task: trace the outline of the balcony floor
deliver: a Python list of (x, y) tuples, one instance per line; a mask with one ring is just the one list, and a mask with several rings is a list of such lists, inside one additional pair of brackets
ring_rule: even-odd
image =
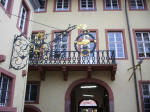
[(41, 75), (41, 79), (44, 80), (45, 78), (45, 72), (48, 71), (62, 71), (62, 72), (64, 76), (64, 78), (65, 82), (68, 78), (68, 71), (87, 71), (88, 77), (91, 77), (93, 71), (110, 71), (111, 75), (111, 80), (115, 80), (115, 76), (117, 68), (117, 64), (49, 64), (45, 65), (44, 63), (44, 65), (40, 64), (41, 65), (30, 65), (29, 67), (29, 71), (39, 71)]

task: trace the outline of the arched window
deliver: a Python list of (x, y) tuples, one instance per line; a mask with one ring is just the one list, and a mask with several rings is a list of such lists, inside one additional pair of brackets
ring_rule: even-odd
[(84, 100), (80, 102), (80, 106), (97, 106), (97, 103), (93, 100)]

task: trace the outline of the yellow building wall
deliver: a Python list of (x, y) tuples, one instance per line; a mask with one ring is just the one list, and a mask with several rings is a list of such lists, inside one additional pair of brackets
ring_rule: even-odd
[[(111, 82), (110, 78), (110, 74), (107, 72), (94, 72), (92, 76), (94, 78), (96, 78), (105, 82), (110, 86), (113, 92), (114, 96), (114, 104), (115, 112), (136, 112), (136, 102), (134, 84), (133, 77), (130, 82), (128, 80), (132, 72), (127, 70), (128, 68), (132, 66), (129, 42), (129, 38), (127, 30), (126, 20), (125, 15), (124, 0), (121, 0), (122, 11), (103, 11), (103, 0), (96, 0), (96, 5), (97, 11), (78, 11), (78, 0), (72, 0), (72, 7), (71, 12), (53, 12), (54, 4), (54, 0), (48, 0), (48, 5), (46, 13), (32, 13), (33, 9), (31, 8), (31, 19), (51, 26), (55, 26), (58, 30), (67, 28), (69, 24), (73, 25), (78, 24), (87, 24), (88, 29), (98, 29), (99, 45), (99, 49), (102, 50), (106, 49), (105, 29), (125, 29), (125, 34), (127, 50), (128, 60), (117, 60), (117, 65), (116, 80)], [(63, 77), (61, 72), (46, 72), (46, 81), (41, 81), (40, 94), (40, 104), (34, 105), (38, 107), (44, 112), (64, 112), (65, 94), (67, 89), (72, 82), (87, 76), (85, 72), (70, 72), (69, 74), (68, 81), (63, 81)], [(16, 27), (17, 21), (17, 17), (13, 16), (9, 18), (2, 9), (0, 6), (0, 27), (1, 35), (0, 50), (0, 54), (4, 54), (7, 58), (5, 62), (0, 63), (0, 67), (5, 69), (16, 75), (16, 81), (14, 99), (13, 106), (17, 108), (17, 112), (23, 112), (24, 102), (24, 97), (26, 82), (26, 77), (22, 77), (22, 71), (16, 71), (12, 69), (9, 69), (10, 58), (11, 54), (13, 40), (15, 34), (21, 34)], [(150, 1), (147, 0), (147, 4), (148, 10), (144, 11), (129, 11), (129, 17), (130, 21), (131, 31), (132, 32), (132, 29), (150, 29), (150, 24), (149, 20), (150, 16)], [(29, 35), (32, 31), (41, 30), (45, 30), (46, 33), (51, 33), (54, 29), (43, 26), (36, 24), (32, 24), (30, 21), (29, 26)], [(142, 67), (143, 80), (150, 80), (149, 60), (144, 60)], [(12, 13), (18, 15), (19, 13), (19, 7), (22, 0), (14, 0), (13, 10)], [(38, 72), (30, 72), (28, 75), (28, 80), (40, 80)], [(71, 31), (71, 47), (74, 51), (74, 46), (73, 44), (75, 39), (78, 35), (78, 30)], [(135, 50), (134, 39), (132, 38), (133, 44), (134, 54), (136, 54)], [(137, 69), (137, 80), (141, 80), (139, 76), (139, 72)], [(26, 0), (29, 6), (31, 7), (29, 1)], [(137, 63), (138, 59), (135, 59), (136, 64)], [(131, 34), (133, 38), (133, 32)], [(51, 35), (48, 37), (51, 38)]]
[[(34, 13), (33, 17), (35, 21), (38, 21), (48, 25), (54, 26), (58, 29), (66, 29), (69, 24), (73, 25), (80, 24), (86, 24), (88, 27), (88, 29), (98, 29), (99, 44), (99, 50), (106, 50), (106, 44), (105, 29), (125, 29), (125, 36), (127, 49), (127, 53), (128, 59), (126, 60), (117, 60), (117, 65), (116, 80), (111, 82), (110, 77), (108, 72), (94, 72), (92, 77), (97, 79), (102, 80), (108, 84), (111, 88), (113, 92), (114, 96), (114, 104), (115, 112), (136, 112), (137, 110), (136, 104), (135, 89), (133, 77), (130, 82), (128, 80), (133, 70), (129, 71), (128, 72), (128, 68), (132, 66), (132, 62), (130, 49), (129, 38), (126, 21), (124, 0), (121, 0), (121, 4), (122, 10), (120, 11), (103, 11), (103, 0), (96, 0), (96, 5), (97, 11), (78, 11), (78, 0), (72, 0), (72, 7), (71, 12), (53, 12), (54, 4), (54, 0), (48, 0), (48, 4), (47, 13)], [(63, 77), (61, 72), (46, 72), (46, 81), (41, 81), (40, 94), (40, 104), (34, 105), (40, 108), (43, 112), (47, 112), (51, 111), (56, 112), (64, 111), (65, 95), (67, 89), (72, 82), (82, 78), (86, 77), (86, 72), (70, 72), (69, 75), (68, 81), (63, 81)], [(128, 10), (131, 29), (132, 43), (134, 51), (135, 57), (135, 63), (137, 63), (135, 47), (133, 36), (133, 32), (132, 29), (150, 29), (150, 24), (149, 20), (150, 16), (150, 1), (147, 0), (147, 4), (148, 10), (144, 11), (130, 11)], [(144, 60), (142, 67), (143, 80), (150, 80), (150, 72), (149, 68), (150, 60)], [(45, 30), (46, 33), (51, 33), (53, 29), (38, 25), (34, 23), (32, 31), (41, 30)], [(74, 41), (78, 34), (78, 30), (71, 31), (71, 49), (74, 50)], [(32, 73), (32, 72), (28, 74), (28, 80), (40, 80), (40, 78), (37, 79), (37, 73)], [(137, 71), (137, 81), (142, 79), (138, 76), (140, 76), (138, 69)], [(138, 92), (139, 96), (140, 101), (140, 95)], [(48, 37), (51, 38), (51, 35)]]
[[(33, 17), (35, 21), (38, 21), (48, 25), (54, 26), (58, 29), (66, 29), (69, 24), (73, 25), (80, 24), (86, 24), (88, 27), (88, 29), (98, 29), (99, 45), (100, 50), (106, 50), (106, 44), (105, 29), (125, 29), (125, 36), (127, 49), (127, 53), (128, 59), (126, 60), (117, 60), (117, 65), (116, 80), (111, 82), (110, 77), (108, 72), (96, 72), (92, 73), (92, 77), (97, 79), (102, 80), (108, 84), (111, 88), (113, 92), (114, 96), (114, 104), (115, 112), (137, 112), (134, 81), (133, 77), (130, 82), (128, 80), (133, 71), (128, 71), (128, 68), (132, 66), (132, 62), (130, 49), (129, 38), (126, 21), (125, 10), (124, 0), (121, 0), (121, 4), (122, 10), (120, 11), (103, 11), (103, 0), (96, 0), (96, 4), (97, 10), (95, 11), (78, 11), (78, 0), (72, 0), (72, 7), (71, 12), (53, 12), (54, 4), (54, 0), (48, 0), (48, 4), (47, 13), (34, 13)], [(41, 81), (40, 96), (40, 104), (34, 105), (40, 108), (43, 112), (47, 112), (51, 111), (56, 112), (64, 111), (65, 95), (67, 89), (72, 82), (87, 76), (85, 72), (70, 72), (69, 75), (68, 81), (63, 81), (63, 77), (61, 72), (46, 72), (46, 81)], [(150, 29), (150, 24), (149, 20), (150, 16), (150, 1), (147, 0), (147, 4), (148, 10), (144, 11), (130, 11), (128, 10), (131, 29), (132, 43), (134, 51), (134, 54), (136, 54), (135, 50), (135, 46), (134, 42), (132, 29)], [(150, 62), (148, 60), (144, 60), (142, 67), (143, 80), (150, 80), (150, 74), (149, 66)], [(32, 31), (41, 30), (45, 30), (46, 33), (51, 33), (53, 29), (38, 25), (34, 23)], [(71, 47), (74, 51), (74, 41), (78, 34), (78, 30), (71, 31)], [(37, 75), (39, 73), (32, 72), (28, 74), (28, 80), (40, 80)], [(139, 72), (137, 69), (137, 81), (141, 80), (139, 76)], [(138, 61), (135, 56), (135, 64)], [(51, 35), (48, 37), (51, 38)], [(139, 99), (140, 101), (140, 96)]]

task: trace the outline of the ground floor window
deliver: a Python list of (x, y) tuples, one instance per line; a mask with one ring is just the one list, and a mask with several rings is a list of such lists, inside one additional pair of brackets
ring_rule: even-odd
[(16, 112), (17, 110), (17, 109), (13, 107), (14, 91), (15, 86), (15, 82), (16, 76), (8, 71), (0, 67), (0, 112)]
[(143, 112), (150, 112), (150, 80), (149, 82), (145, 81), (141, 82), (140, 82), (141, 96), (142, 100), (141, 98), (142, 101), (142, 104)]
[(26, 91), (25, 102), (28, 103), (39, 103), (39, 90), (40, 82), (36, 81), (32, 82), (28, 82), (26, 87)]
[(10, 89), (10, 83), (11, 79), (9, 77), (2, 73), (0, 77), (0, 106), (7, 106), (9, 98), (8, 96)]

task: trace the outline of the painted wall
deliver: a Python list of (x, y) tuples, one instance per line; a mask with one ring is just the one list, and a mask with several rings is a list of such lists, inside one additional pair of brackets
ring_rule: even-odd
[[(112, 88), (114, 95), (115, 108), (115, 112), (136, 112), (136, 103), (134, 83), (133, 77), (130, 82), (128, 80), (133, 70), (129, 71), (128, 72), (128, 68), (132, 66), (130, 49), (129, 40), (125, 15), (125, 11), (124, 0), (121, 0), (121, 4), (122, 10), (120, 11), (103, 11), (103, 0), (96, 0), (96, 5), (97, 11), (78, 11), (78, 0), (72, 0), (72, 7), (71, 12), (53, 12), (54, 4), (54, 0), (48, 0), (48, 5), (46, 13), (34, 13), (33, 19), (48, 25), (55, 26), (57, 29), (48, 28), (35, 24), (33, 26), (33, 31), (40, 30), (45, 30), (46, 33), (50, 33), (54, 30), (59, 29), (66, 29), (69, 24), (73, 25), (78, 24), (86, 24), (88, 27), (88, 29), (98, 29), (99, 45), (99, 49), (102, 50), (106, 49), (106, 44), (105, 29), (125, 29), (125, 35), (127, 50), (127, 60), (117, 60), (118, 68), (117, 67), (116, 80), (112, 82), (109, 77), (107, 72), (94, 72), (93, 77), (104, 81)], [(69, 78), (67, 82), (62, 81), (62, 76), (60, 72), (47, 72), (46, 81), (42, 81), (41, 84), (40, 100), (40, 104), (36, 105), (43, 111), (46, 112), (50, 111), (57, 112), (64, 110), (64, 99), (66, 90), (72, 82), (76, 80), (87, 76), (85, 73), (76, 72), (72, 72), (69, 74)], [(135, 49), (135, 45), (133, 37), (133, 29), (150, 29), (150, 24), (149, 20), (150, 16), (150, 1), (146, 0), (147, 4), (148, 10), (142, 11), (129, 11), (128, 9), (131, 29), (132, 43), (134, 51), (134, 55), (136, 53)], [(142, 64), (142, 68), (143, 80), (150, 80), (149, 69), (150, 60), (145, 60)], [(78, 30), (74, 30), (71, 34), (71, 47), (73, 51), (74, 49), (73, 43), (78, 34)], [(32, 73), (28, 75), (28, 80), (37, 80), (35, 76), (39, 73)], [(137, 82), (140, 78), (139, 70), (137, 70)], [(135, 55), (135, 62), (138, 62)], [(54, 107), (58, 104), (57, 108)], [(48, 37), (51, 38), (51, 35)]]
[[(1, 67), (6, 70), (16, 75), (16, 79), (15, 86), (14, 96), (13, 107), (15, 107), (17, 108), (17, 112), (22, 112), (24, 107), (24, 97), (26, 82), (27, 77), (22, 77), (22, 70), (16, 71), (18, 70), (9, 69), (10, 60), (14, 37), (15, 35), (19, 35), (22, 33), (16, 28), (18, 18), (12, 15), (9, 17), (2, 8), (1, 6), (0, 8), (0, 39), (1, 37), (0, 46), (0, 54), (2, 54), (6, 56), (6, 61), (1, 63), (0, 62), (0, 67)], [(20, 8), (20, 7), (22, 0), (14, 0), (13, 6), (12, 13), (13, 14), (18, 16)], [(31, 24), (30, 24), (28, 29), (30, 34), (31, 28)], [(26, 0), (29, 6), (31, 7), (28, 1)], [(32, 17), (32, 13), (30, 16)], [(25, 69), (27, 69), (26, 67)]]
[[(99, 45), (100, 50), (106, 49), (105, 29), (125, 29), (125, 35), (126, 41), (128, 60), (117, 60), (118, 67), (116, 75), (116, 80), (111, 82), (110, 78), (110, 74), (107, 72), (94, 72), (92, 77), (102, 80), (108, 84), (111, 88), (114, 94), (114, 98), (115, 112), (136, 112), (136, 104), (134, 84), (133, 79), (129, 82), (128, 80), (132, 72), (127, 70), (128, 68), (132, 66), (131, 61), (131, 56), (130, 52), (129, 39), (127, 31), (127, 26), (125, 20), (124, 0), (121, 0), (122, 11), (103, 11), (103, 0), (96, 0), (96, 5), (97, 11), (78, 11), (78, 0), (72, 0), (72, 8), (71, 12), (53, 12), (54, 4), (54, 0), (48, 0), (47, 11), (46, 13), (35, 13), (31, 14), (31, 19), (35, 21), (41, 22), (41, 23), (57, 27), (54, 29), (39, 25), (30, 23), (29, 26), (29, 34), (33, 31), (40, 30), (44, 30), (48, 33), (50, 33), (54, 30), (63, 29), (67, 28), (69, 24), (73, 25), (78, 24), (87, 24), (88, 29), (98, 29)], [(66, 91), (69, 86), (72, 82), (77, 80), (81, 78), (86, 78), (86, 72), (69, 72), (69, 78), (67, 82), (63, 81), (63, 77), (61, 72), (46, 72), (46, 80), (41, 82), (40, 95), (40, 104), (35, 105), (38, 107), (44, 112), (50, 112), (48, 111), (57, 112), (62, 112), (64, 109), (64, 100)], [(22, 71), (16, 71), (9, 68), (10, 59), (12, 47), (13, 40), (15, 34), (21, 34), (16, 27), (17, 21), (17, 17), (13, 16), (12, 15), (10, 19), (6, 14), (0, 6), (0, 28), (2, 41), (0, 43), (0, 54), (6, 55), (6, 62), (0, 63), (0, 67), (5, 69), (16, 75), (16, 80), (14, 101), (13, 106), (16, 107), (18, 112), (22, 112), (24, 104), (24, 97), (26, 81), (26, 77), (22, 77)], [(129, 16), (131, 27), (131, 33), (133, 29), (150, 29), (150, 24), (149, 20), (150, 16), (150, 1), (148, 0), (147, 1), (148, 10), (144, 11), (129, 11)], [(150, 64), (149, 60), (144, 60), (142, 67), (143, 80), (150, 80), (149, 69), (149, 64)], [(19, 7), (22, 0), (14, 0), (13, 10), (12, 13), (18, 16), (19, 12)], [(28, 74), (28, 80), (40, 80), (39, 76), (37, 72), (33, 72)], [(74, 30), (71, 34), (71, 47), (73, 51), (74, 49), (73, 43), (78, 34), (78, 30)], [(139, 72), (137, 69), (137, 79), (141, 80), (139, 76)], [(134, 42), (134, 38), (133, 41), (133, 48), (135, 49)], [(139, 61), (135, 57), (135, 62)], [(26, 0), (29, 6), (31, 4)], [(31, 13), (33, 10), (31, 7)], [(51, 35), (48, 37), (51, 38)], [(134, 54), (136, 54), (135, 50)], [(132, 34), (133, 39), (133, 33)]]
[[(106, 44), (105, 29), (125, 29), (125, 35), (127, 50), (127, 60), (117, 60), (118, 67), (116, 74), (116, 80), (111, 82), (110, 77), (108, 72), (94, 72), (92, 77), (102, 80), (108, 84), (111, 88), (114, 94), (114, 98), (115, 112), (136, 112), (136, 105), (135, 90), (133, 77), (130, 82), (128, 80), (133, 70), (129, 71), (128, 72), (128, 68), (132, 66), (131, 59), (131, 54), (130, 50), (129, 39), (125, 15), (125, 11), (124, 0), (121, 0), (121, 4), (122, 10), (120, 11), (103, 11), (103, 0), (96, 0), (96, 5), (97, 11), (78, 11), (78, 0), (72, 0), (72, 7), (71, 12), (53, 12), (54, 4), (54, 0), (48, 0), (48, 5), (46, 13), (34, 13), (33, 19), (48, 25), (55, 26), (57, 29), (48, 28), (35, 24), (33, 26), (33, 31), (40, 30), (45, 30), (46, 33), (50, 33), (54, 30), (59, 29), (66, 29), (69, 24), (73, 25), (80, 24), (86, 24), (88, 27), (88, 29), (98, 29), (99, 45), (99, 50), (106, 50)], [(81, 78), (86, 78), (86, 72), (70, 72), (69, 77), (67, 82), (63, 81), (63, 77), (61, 72), (46, 72), (46, 81), (41, 81), (40, 96), (40, 103), (34, 106), (39, 107), (43, 112), (47, 112), (51, 111), (55, 112), (59, 112), (64, 110), (64, 100), (66, 91), (69, 86), (72, 82)], [(134, 51), (134, 54), (136, 54), (135, 50), (135, 46), (133, 37), (133, 33), (132, 29), (150, 29), (150, 24), (149, 20), (150, 16), (150, 0), (146, 0), (147, 4), (148, 10), (144, 11), (129, 11), (128, 9), (130, 22), (131, 27), (132, 43)], [(149, 60), (144, 60), (142, 67), (143, 80), (150, 80), (149, 74), (150, 70), (148, 69), (150, 62)], [(74, 30), (71, 34), (71, 49), (74, 50), (73, 42), (78, 35), (78, 30)], [(38, 73), (30, 72), (28, 75), (28, 80), (39, 80), (41, 79), (36, 77), (38, 77)], [(139, 70), (137, 70), (137, 80), (141, 80), (139, 76)], [(135, 56), (135, 61), (137, 64), (137, 60)], [(51, 38), (51, 35), (48, 37)]]

